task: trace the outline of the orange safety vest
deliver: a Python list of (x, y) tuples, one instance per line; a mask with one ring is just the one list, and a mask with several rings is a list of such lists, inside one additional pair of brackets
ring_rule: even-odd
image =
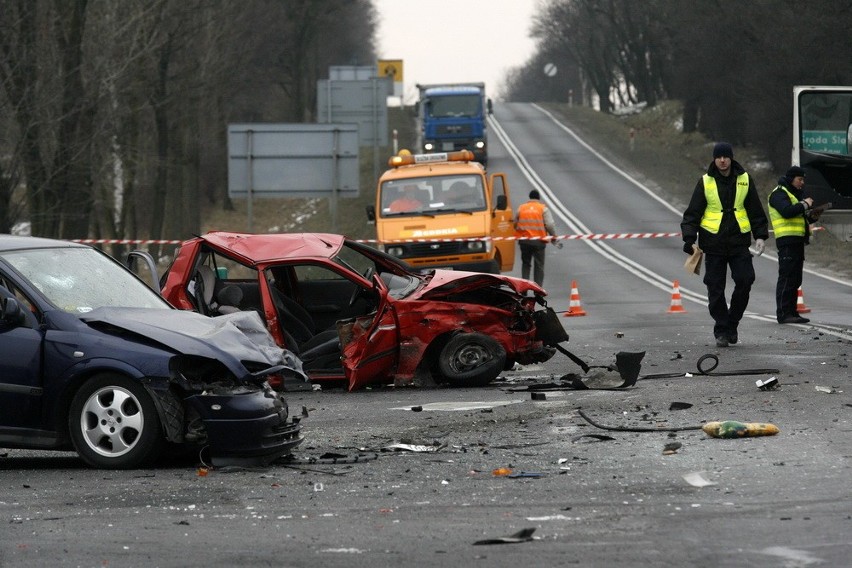
[(544, 218), (545, 205), (538, 201), (530, 201), (521, 205), (518, 210), (516, 225), (516, 236), (520, 238), (544, 237), (548, 234), (545, 227)]

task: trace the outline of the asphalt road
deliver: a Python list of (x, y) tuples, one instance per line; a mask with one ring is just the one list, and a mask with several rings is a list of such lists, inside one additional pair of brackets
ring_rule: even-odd
[[(678, 238), (607, 240), (598, 248), (579, 238), (549, 252), (546, 286), (556, 310), (568, 308), (571, 281), (576, 279), (586, 316), (564, 318), (572, 352), (594, 366), (612, 365), (618, 352), (645, 352), (637, 385), (615, 390), (570, 389), (568, 373), (585, 382), (605, 373), (601, 368), (584, 373), (561, 353), (545, 364), (506, 371), (494, 385), (479, 389), (396, 389), (297, 391), (289, 395), (291, 410), (308, 409), (303, 425), (307, 438), (292, 462), (258, 470), (218, 469), (201, 476), (194, 462), (132, 472), (91, 471), (71, 454), (13, 451), (0, 453), (0, 566), (456, 566), (465, 563), (474, 566), (849, 566), (852, 526), (849, 358), (849, 284), (808, 274), (804, 284), (814, 325), (782, 326), (773, 321), (774, 262), (757, 258), (758, 280), (738, 346), (715, 348), (699, 279), (685, 277)], [(493, 141), (489, 168), (509, 173), (515, 202), (519, 204), (536, 179), (565, 210), (559, 222), (565, 232), (677, 232), (678, 215), (612, 170), (541, 112), (528, 105), (500, 105), (495, 116), (507, 139)], [(773, 436), (716, 440), (698, 429), (703, 422), (728, 419), (776, 424), (781, 432)], [(669, 313), (672, 280), (681, 279), (685, 313)], [(713, 375), (699, 374), (697, 360), (708, 353), (718, 359)], [(754, 382), (774, 377), (780, 382), (776, 390), (759, 390)], [(496, 542), (529, 528), (521, 542)], [(502, 468), (515, 476), (494, 475)]]

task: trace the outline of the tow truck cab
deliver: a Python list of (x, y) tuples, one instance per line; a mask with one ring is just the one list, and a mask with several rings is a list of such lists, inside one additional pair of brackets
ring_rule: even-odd
[(514, 225), (508, 184), (504, 173), (487, 174), (483, 165), (474, 161), (474, 154), (467, 150), (444, 153), (412, 155), (404, 150), (389, 159), (390, 168), (381, 175), (378, 181), (376, 204), (367, 208), (368, 220), (375, 223), (377, 239), (381, 250), (408, 263), (416, 270), (443, 268), (491, 273), (495, 274), (512, 270), (515, 256)]

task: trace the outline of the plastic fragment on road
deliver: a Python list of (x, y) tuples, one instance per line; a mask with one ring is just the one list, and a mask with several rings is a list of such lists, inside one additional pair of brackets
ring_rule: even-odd
[(476, 545), (485, 545), (504, 544), (528, 542), (534, 540), (533, 535), (535, 528), (526, 528), (508, 536), (488, 539), (477, 541), (472, 544)]
[(540, 472), (528, 472), (520, 471), (522, 472), (512, 473), (506, 476), (508, 478), (539, 478), (544, 477), (545, 474)]
[(513, 470), (509, 468), (502, 467), (493, 470), (492, 473), (495, 476), (507, 476), (513, 473)]
[(749, 423), (730, 420), (726, 421), (716, 421), (707, 423), (701, 428), (705, 433), (716, 438), (735, 438), (774, 435), (780, 432), (777, 426), (769, 423)]
[(700, 487), (711, 486), (716, 485), (716, 483), (708, 480), (704, 477), (704, 472), (692, 472), (682, 476), (685, 481), (691, 485), (695, 487)]
[(833, 387), (818, 386), (814, 386), (816, 391), (828, 394), (835, 394), (839, 392), (843, 392)]
[(761, 390), (771, 390), (776, 389), (779, 385), (777, 378), (773, 376), (766, 380), (757, 380), (755, 383), (757, 387)]

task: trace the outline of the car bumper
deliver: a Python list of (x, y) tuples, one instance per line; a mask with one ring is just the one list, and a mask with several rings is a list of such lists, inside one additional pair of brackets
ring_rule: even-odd
[(287, 405), (266, 390), (228, 394), (204, 394), (191, 396), (187, 401), (198, 413), (203, 422), (207, 437), (207, 448), (213, 465), (218, 467), (230, 465), (257, 466), (267, 465), (277, 458), (288, 454), (303, 441), (299, 420), (288, 420)]

